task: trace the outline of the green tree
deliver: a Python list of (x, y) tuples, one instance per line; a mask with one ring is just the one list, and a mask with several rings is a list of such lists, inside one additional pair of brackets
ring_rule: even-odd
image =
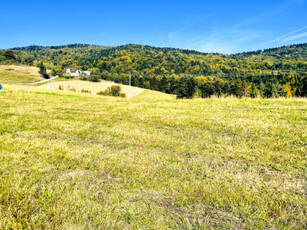
[(256, 83), (251, 83), (249, 87), (248, 88), (248, 92), (250, 96), (250, 97), (254, 98), (257, 97), (258, 94), (258, 90), (255, 84)]
[(240, 98), (243, 96), (243, 92), (242, 81), (239, 79), (237, 79), (234, 83), (232, 89), (232, 93), (236, 96)]
[(46, 68), (43, 63), (44, 62), (41, 62), (38, 64), (39, 72), (40, 73), (42, 77), (47, 78), (49, 78), (48, 74), (47, 76)]
[(16, 57), (13, 51), (11, 50), (5, 50), (4, 53), (5, 58), (9, 60), (16, 60)]
[(261, 81), (259, 85), (259, 93), (261, 97), (264, 97), (266, 94), (266, 85)]
[(192, 77), (182, 77), (179, 82), (178, 86), (177, 87), (177, 98), (193, 98), (194, 94), (195, 94), (197, 89), (196, 87), (196, 83), (194, 78)]

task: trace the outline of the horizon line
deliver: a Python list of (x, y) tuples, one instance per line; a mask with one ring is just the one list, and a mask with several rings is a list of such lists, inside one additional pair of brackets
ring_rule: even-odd
[(263, 52), (267, 50), (274, 49), (282, 48), (284, 47), (296, 45), (302, 45), (307, 43), (307, 42), (302, 42), (304, 43), (294, 43), (287, 45), (273, 47), (269, 48), (253, 50), (245, 51), (234, 53), (228, 54), (216, 52), (205, 52), (192, 49), (180, 48), (173, 47), (167, 46), (162, 46), (146, 45), (134, 43), (130, 43), (119, 45), (111, 46), (113, 45), (102, 45), (83, 43), (72, 43), (64, 45), (37, 45), (31, 44), (33, 45), (19, 46), (13, 47), (5, 49), (1, 48), (0, 49), (1, 50), (13, 50), (30, 47), (32, 46), (35, 47), (40, 47), (44, 48), (53, 47), (63, 47), (73, 45), (95, 46), (101, 47), (112, 48), (121, 47), (123, 46), (134, 45), (146, 47), (150, 47), (160, 49), (175, 49), (189, 51), (195, 52), (203, 54), (210, 54), (229, 55), (235, 55), (245, 53), (260, 52), (258, 51)]

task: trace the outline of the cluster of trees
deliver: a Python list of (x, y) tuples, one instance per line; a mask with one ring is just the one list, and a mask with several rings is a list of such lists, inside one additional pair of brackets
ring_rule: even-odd
[(91, 71), (93, 75), (88, 79), (83, 80), (99, 81), (101, 79), (111, 80), (123, 84), (129, 84), (129, 73), (132, 73), (131, 85), (179, 95), (177, 96), (190, 98), (193, 91), (193, 96), (206, 97), (213, 95), (224, 95), (272, 97), (284, 95), (301, 96), (306, 96), (307, 43), (259, 51), (249, 52), (231, 55), (202, 53), (195, 51), (170, 48), (158, 48), (149, 46), (129, 45), (114, 47), (109, 47), (80, 44), (76, 44), (64, 46), (52, 46), (48, 47), (32, 46), (13, 49), (18, 63), (37, 65), (42, 62), (52, 70), (52, 74), (60, 74), (62, 69), (66, 67), (76, 67), (80, 69)]
[[(293, 74), (287, 75), (283, 74), (255, 76), (239, 76), (227, 78), (222, 78), (212, 75), (207, 77), (203, 76), (187, 75), (152, 75), (122, 74), (105, 74), (100, 76), (102, 79), (112, 81), (123, 84), (129, 84), (129, 77), (132, 86), (150, 89), (172, 94), (176, 94), (180, 98), (190, 98), (197, 97), (206, 98), (214, 95), (219, 97), (223, 95), (227, 96), (232, 95), (239, 97), (260, 97), (267, 98), (285, 96), (290, 97), (294, 96), (305, 97), (307, 96), (307, 75)], [(98, 81), (100, 80), (99, 76), (92, 76), (87, 80)]]
[(11, 64), (16, 62), (16, 58), (15, 53), (11, 50), (0, 50), (0, 64), (5, 65)]

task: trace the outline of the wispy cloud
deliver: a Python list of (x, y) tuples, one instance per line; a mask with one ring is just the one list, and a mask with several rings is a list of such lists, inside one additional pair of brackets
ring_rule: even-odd
[(206, 15), (206, 16), (199, 19), (197, 19), (188, 24), (183, 26), (180, 28), (174, 31), (171, 32), (173, 33), (179, 33), (184, 31), (190, 28), (191, 28), (196, 25), (204, 21), (212, 16), (212, 14), (208, 15)]
[(167, 40), (169, 44), (173, 44), (177, 42), (179, 37), (181, 37), (181, 34), (191, 28), (201, 23), (207, 19), (213, 16), (212, 14), (209, 14), (205, 16), (204, 17), (193, 20), (189, 23), (169, 32), (168, 32), (167, 36)]
[(235, 53), (239, 51), (243, 51), (245, 49), (244, 44), (250, 41), (250, 40), (257, 39), (264, 36), (265, 32), (258, 30), (239, 30), (231, 28), (222, 30), (218, 29), (211, 32), (209, 36), (198, 37), (188, 41), (189, 44), (186, 48), (198, 50), (204, 52), (215, 52), (228, 54)]
[[(229, 54), (244, 51), (260, 49), (268, 45), (284, 43), (295, 40), (305, 38), (307, 26), (302, 27), (273, 39), (272, 38), (277, 31), (260, 28), (266, 28), (260, 25), (277, 17), (291, 8), (298, 7), (298, 5), (304, 3), (304, 0), (286, 0), (276, 5), (276, 7), (245, 18), (231, 25), (228, 23), (221, 24), (215, 23), (219, 19), (215, 20), (219, 15), (214, 14), (208, 15), (204, 18), (193, 21), (176, 29), (170, 31), (162, 37), (160, 33), (159, 35), (160, 41), (165, 45), (176, 47), (182, 47), (188, 49), (192, 49), (204, 52), (216, 52)], [(198, 25), (209, 18), (205, 24)], [(256, 47), (254, 45), (259, 43), (264, 42)], [(263, 42), (268, 39), (270, 41)]]
[(163, 47), (167, 46), (166, 43), (166, 42), (160, 30), (159, 30), (156, 26), (155, 31), (159, 39), (161, 44), (162, 44)]
[[(255, 48), (255, 49), (259, 49), (270, 44), (277, 42), (283, 42), (288, 41), (296, 39), (294, 38), (298, 35), (293, 36), (289, 36), (294, 34), (296, 33), (307, 29), (307, 26), (305, 26), (303, 27), (298, 29), (285, 34), (274, 39), (264, 43), (256, 47)], [(292, 39), (293, 37), (294, 39)]]
[(302, 38), (307, 37), (307, 32), (304, 32), (302, 33), (288, 37), (284, 38), (281, 42), (287, 42), (296, 40)]

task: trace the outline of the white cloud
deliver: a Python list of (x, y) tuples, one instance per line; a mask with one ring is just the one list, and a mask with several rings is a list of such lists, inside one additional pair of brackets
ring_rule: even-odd
[[(276, 16), (287, 10), (295, 4), (300, 4), (305, 0), (287, 0), (276, 6), (276, 8), (265, 11), (256, 15), (252, 15), (248, 18), (246, 18), (228, 27), (224, 25), (213, 27), (214, 25), (205, 22), (199, 30), (188, 30), (203, 21), (205, 19), (192, 21), (184, 26), (180, 27), (176, 30), (169, 31), (164, 37), (163, 44), (174, 47), (182, 47), (187, 49), (191, 49), (209, 53), (216, 52), (228, 54), (259, 49), (269, 45), (283, 43), (281, 42), (293, 41), (297, 39), (304, 38), (307, 36), (305, 32), (304, 33), (296, 34), (299, 32), (303, 32), (307, 27), (306, 26), (290, 32), (276, 38), (270, 40), (276, 31), (270, 30), (255, 29), (254, 24), (259, 27), (259, 23)], [(254, 48), (254, 44), (258, 44), (268, 39), (269, 41), (262, 44)], [(208, 16), (208, 17), (212, 17), (212, 15)]]
[[(290, 38), (290, 36), (290, 35), (294, 34), (303, 30), (307, 29), (307, 26), (305, 26), (303, 27), (298, 29), (285, 34), (274, 39), (264, 43), (256, 47), (255, 49), (259, 49), (272, 43), (278, 42), (282, 42), (284, 40), (288, 40), (286, 39)], [(293, 37), (295, 36), (291, 36), (292, 37)]]
[(227, 54), (235, 53), (241, 51), (245, 51), (248, 46), (251, 40), (260, 38), (264, 36), (265, 32), (257, 30), (241, 30), (235, 29), (229, 28), (231, 29), (221, 29), (213, 31), (210, 35), (206, 35), (192, 39), (188, 40), (186, 48), (191, 49), (195, 49), (204, 52), (209, 52), (207, 53), (215, 52)]
[(295, 40), (302, 38), (307, 37), (307, 32), (304, 32), (302, 33), (288, 37), (284, 38), (281, 42), (287, 42)]

